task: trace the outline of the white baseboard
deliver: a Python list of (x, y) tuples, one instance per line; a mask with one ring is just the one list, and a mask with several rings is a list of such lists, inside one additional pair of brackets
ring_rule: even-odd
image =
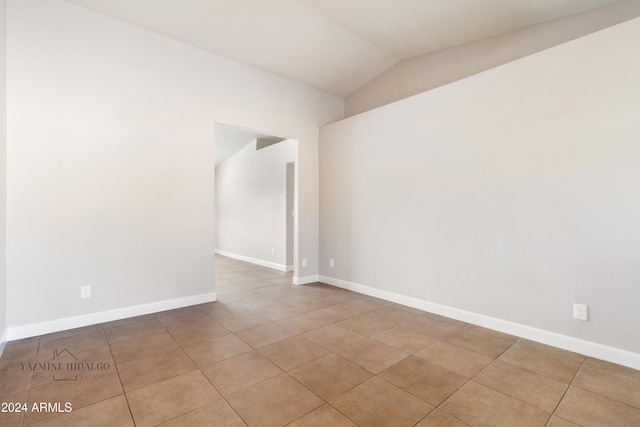
[(298, 277), (293, 277), (293, 284), (296, 285), (303, 285), (313, 283), (320, 281), (320, 276), (318, 275), (312, 275), (308, 276)]
[(7, 333), (9, 341), (14, 340), (77, 328), (132, 317), (199, 304), (215, 301), (216, 297), (215, 292), (210, 293), (155, 302), (146, 304), (93, 313), (50, 321), (8, 328)]
[(640, 370), (640, 354), (548, 331), (491, 317), (423, 300), (331, 277), (320, 275), (319, 281), (338, 287), (422, 310), (520, 337), (603, 360)]
[[(221, 250), (216, 249), (215, 253), (223, 256), (239, 260), (266, 267), (285, 272), (293, 270), (287, 270), (288, 266), (281, 264), (274, 263), (267, 261), (259, 259), (237, 254)], [(293, 266), (290, 267), (293, 269)]]
[(8, 333), (7, 329), (6, 329), (2, 331), (2, 335), (0, 337), (0, 357), (1, 357), (5, 348), (6, 344), (8, 340)]

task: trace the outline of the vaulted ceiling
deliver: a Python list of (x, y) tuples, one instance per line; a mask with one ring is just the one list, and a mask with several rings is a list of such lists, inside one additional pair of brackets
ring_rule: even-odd
[(563, 17), (617, 2), (619, 0), (67, 0), (138, 26), (253, 66), (341, 96), (346, 96), (398, 62), (421, 55)]

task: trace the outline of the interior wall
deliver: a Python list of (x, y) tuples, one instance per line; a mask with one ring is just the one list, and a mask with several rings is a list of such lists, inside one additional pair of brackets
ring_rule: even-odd
[(256, 139), (216, 168), (215, 174), (216, 182), (215, 189), (216, 231), (217, 241), (216, 252), (225, 255), (285, 271), (287, 266), (287, 163), (295, 161), (297, 141), (289, 139), (256, 151)]
[[(628, 351), (639, 368), (640, 364), (640, 311), (636, 308), (640, 297), (640, 190), (640, 83), (639, 18), (404, 100), (322, 127), (321, 132), (321, 279), (405, 296), (451, 308), (453, 313), (468, 312), (548, 332)], [(589, 322), (572, 319), (572, 303), (589, 304)], [(329, 258), (335, 259), (335, 268), (329, 268)]]
[(0, 0), (0, 355), (1, 355), (7, 339), (7, 321), (6, 311), (7, 307), (6, 294), (6, 0)]
[(346, 97), (345, 104), (346, 117), (364, 112), (473, 75), (492, 68), (611, 26), (640, 16), (640, 0), (626, 0), (563, 18), (443, 50), (402, 61), (392, 67)]
[[(306, 196), (300, 200), (300, 252), (312, 262), (300, 270), (302, 275), (317, 274), (318, 210), (318, 126), (342, 117), (344, 104), (340, 98), (227, 59), (60, 0), (8, 0), (8, 75), (7, 266), (8, 327), (13, 338), (61, 326), (59, 319), (83, 319), (90, 314), (199, 296), (210, 297), (214, 289), (214, 121), (299, 137), (300, 189)], [(92, 286), (92, 298), (80, 299), (79, 286)]]

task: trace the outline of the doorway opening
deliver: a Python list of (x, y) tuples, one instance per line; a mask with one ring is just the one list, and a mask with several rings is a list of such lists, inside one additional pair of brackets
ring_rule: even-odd
[(215, 192), (214, 196), (215, 250), (216, 254), (284, 272), (293, 272), (295, 277), (298, 244), (297, 213), (298, 194), (297, 171), (298, 141), (294, 138), (220, 123), (216, 123), (214, 148), (215, 162)]

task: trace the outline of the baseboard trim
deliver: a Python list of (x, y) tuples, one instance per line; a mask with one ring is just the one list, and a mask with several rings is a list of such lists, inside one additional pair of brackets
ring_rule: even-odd
[(7, 329), (4, 329), (0, 338), (0, 357), (1, 357), (6, 346), (6, 344), (8, 340), (8, 333)]
[[(288, 266), (281, 264), (274, 263), (267, 261), (238, 254), (216, 249), (215, 253), (223, 256), (258, 265), (266, 267), (285, 272), (294, 270), (287, 270)], [(293, 266), (290, 267), (293, 269)]]
[(293, 284), (296, 285), (303, 285), (313, 283), (320, 281), (320, 276), (318, 275), (312, 275), (308, 276), (298, 277), (293, 277)]
[(7, 337), (9, 341), (82, 327), (132, 317), (209, 302), (216, 301), (216, 294), (214, 292), (204, 294), (161, 301), (140, 305), (99, 312), (78, 316), (70, 317), (44, 322), (7, 328)]
[(319, 281), (338, 287), (404, 305), (451, 318), (513, 335), (574, 352), (640, 370), (640, 354), (552, 332), (516, 323), (455, 308), (395, 293), (327, 276), (319, 275)]

